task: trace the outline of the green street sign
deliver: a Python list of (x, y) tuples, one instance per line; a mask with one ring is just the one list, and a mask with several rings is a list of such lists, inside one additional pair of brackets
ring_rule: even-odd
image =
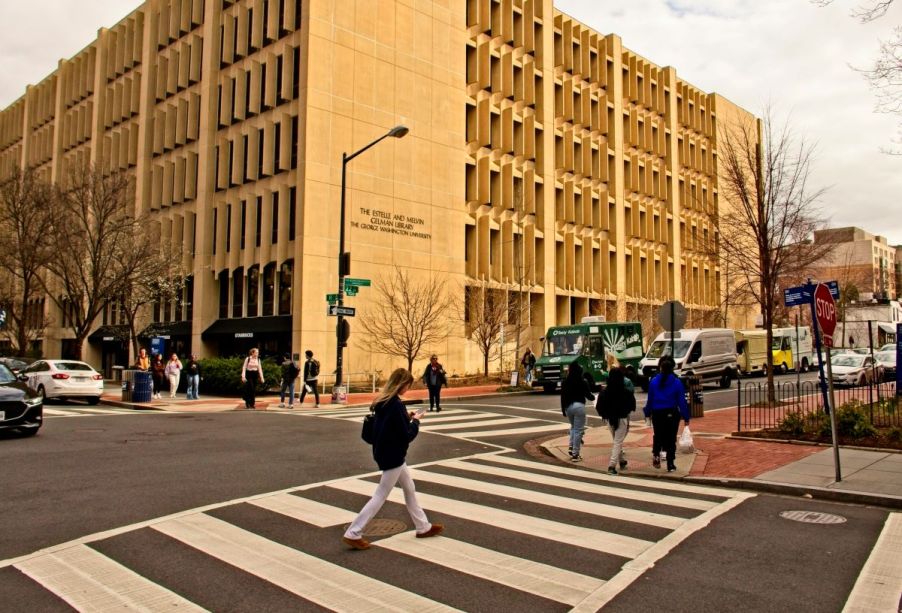
[(358, 288), (354, 286), (349, 286), (345, 288), (345, 295), (349, 297), (357, 296), (358, 292)]
[(371, 286), (371, 280), (367, 279), (345, 278), (344, 281), (345, 288), (354, 287), (367, 287)]
[(333, 304), (338, 302), (339, 297), (337, 293), (335, 294), (327, 294), (326, 297), (328, 303)]

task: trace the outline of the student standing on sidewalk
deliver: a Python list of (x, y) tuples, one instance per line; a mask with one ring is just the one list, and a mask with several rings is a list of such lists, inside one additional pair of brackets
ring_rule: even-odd
[(561, 397), (561, 406), (563, 415), (567, 417), (570, 423), (570, 454), (572, 462), (580, 462), (584, 459), (580, 454), (582, 439), (586, 421), (585, 402), (594, 398), (588, 383), (583, 377), (583, 371), (580, 365), (574, 361), (570, 366), (566, 379), (562, 382)]
[(629, 431), (629, 417), (635, 408), (635, 399), (632, 385), (628, 386), (624, 371), (620, 366), (609, 366), (607, 381), (604, 391), (600, 393), (596, 408), (599, 415), (607, 421), (612, 435), (613, 443), (608, 470), (608, 474), (617, 475), (618, 464), (621, 471), (626, 468), (627, 462), (623, 449), (624, 440)]
[(178, 386), (181, 378), (182, 364), (176, 353), (173, 353), (166, 365), (164, 372), (167, 378), (169, 385), (169, 396), (171, 399), (175, 398)]
[(263, 383), (264, 379), (262, 365), (258, 357), (259, 353), (257, 348), (252, 348), (243, 363), (241, 374), (241, 380), (244, 387), (244, 397), (246, 408), (251, 409), (255, 408), (255, 400), (256, 386), (258, 382)]
[(310, 391), (314, 394), (315, 402), (315, 407), (319, 407), (320, 400), (318, 388), (318, 376), (320, 369), (320, 365), (318, 361), (313, 358), (314, 353), (309, 349), (305, 351), (306, 359), (304, 365), (303, 373), (304, 383), (299, 400), (299, 404), (303, 405), (306, 394)]
[(138, 357), (136, 359), (134, 366), (135, 369), (143, 371), (149, 371), (150, 369), (151, 362), (146, 349), (142, 347), (139, 351)]
[(675, 362), (668, 354), (659, 360), (659, 374), (655, 375), (649, 383), (648, 396), (644, 411), (645, 417), (651, 417), (653, 428), (653, 468), (660, 468), (660, 452), (662, 448), (666, 453), (668, 473), (675, 471), (676, 439), (681, 416), (687, 426), (690, 420), (690, 411), (686, 401), (684, 385), (674, 373)]
[(379, 396), (374, 401), (370, 409), (375, 413), (373, 456), (382, 472), (379, 484), (373, 496), (349, 526), (342, 538), (344, 543), (355, 549), (368, 549), (370, 544), (363, 536), (363, 530), (367, 524), (380, 510), (394, 486), (399, 483), (403, 491), (407, 509), (415, 526), (417, 539), (435, 536), (443, 531), (443, 525), (429, 522), (416, 497), (415, 487), (406, 463), (406, 455), (410, 442), (418, 435), (419, 419), (424, 413), (409, 413), (400, 399), (413, 382), (413, 376), (405, 368), (399, 368), (392, 373)]
[(279, 408), (285, 407), (285, 397), (287, 392), (288, 398), (288, 408), (293, 410), (295, 394), (295, 382), (300, 372), (298, 365), (292, 358), (291, 353), (285, 353), (281, 368), (282, 375), (280, 389), (280, 401)]
[(156, 354), (151, 365), (151, 371), (153, 382), (153, 398), (160, 399), (163, 382), (165, 376), (166, 364), (164, 363), (162, 354)]
[(531, 350), (531, 348), (527, 348), (521, 360), (521, 365), (523, 366), (525, 375), (525, 381), (527, 385), (531, 385), (533, 378), (533, 372), (536, 362), (535, 356)]
[(201, 368), (199, 364), (197, 354), (191, 354), (190, 359), (186, 362), (185, 369), (187, 383), (186, 398), (189, 400), (197, 400), (199, 397), (199, 384), (201, 377)]
[(429, 392), (430, 412), (434, 408), (437, 412), (441, 412), (440, 401), (440, 397), (441, 387), (447, 384), (446, 374), (442, 366), (438, 361), (437, 355), (433, 354), (430, 359), (430, 363), (426, 366), (422, 378), (423, 382), (427, 387)]

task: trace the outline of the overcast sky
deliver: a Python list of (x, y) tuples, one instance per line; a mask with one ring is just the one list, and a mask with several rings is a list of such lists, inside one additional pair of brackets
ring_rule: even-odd
[[(897, 118), (873, 113), (874, 99), (865, 80), (851, 66), (867, 67), (875, 56), (880, 38), (888, 38), (893, 25), (902, 23), (902, 2), (897, 2), (884, 19), (863, 26), (848, 15), (858, 0), (839, 0), (822, 9), (805, 0), (557, 0), (556, 7), (600, 32), (619, 34), (628, 48), (657, 64), (675, 66), (680, 76), (703, 90), (717, 92), (757, 115), (769, 104), (776, 110), (779, 121), (791, 120), (794, 132), (817, 146), (813, 182), (830, 188), (821, 205), (832, 225), (856, 225), (887, 237), (892, 244), (902, 244), (902, 156), (889, 156), (879, 152), (897, 132)], [(27, 83), (35, 83), (55, 69), (59, 58), (72, 56), (96, 37), (97, 28), (114, 24), (139, 4), (132, 0), (5, 0), (0, 28), (0, 109), (21, 96)]]

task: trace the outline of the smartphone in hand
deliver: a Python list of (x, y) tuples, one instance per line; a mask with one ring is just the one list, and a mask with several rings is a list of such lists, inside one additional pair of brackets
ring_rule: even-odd
[(426, 411), (426, 409), (421, 407), (414, 414), (414, 418), (419, 419), (420, 419), (425, 415)]

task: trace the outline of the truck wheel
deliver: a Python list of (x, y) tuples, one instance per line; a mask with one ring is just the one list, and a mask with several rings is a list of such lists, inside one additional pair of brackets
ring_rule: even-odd
[(543, 388), (544, 392), (550, 394), (550, 393), (554, 393), (556, 390), (556, 385), (552, 383), (545, 383), (544, 385), (543, 383)]
[(719, 383), (721, 389), (725, 389), (729, 388), (732, 380), (732, 372), (728, 369), (723, 372), (720, 378)]

